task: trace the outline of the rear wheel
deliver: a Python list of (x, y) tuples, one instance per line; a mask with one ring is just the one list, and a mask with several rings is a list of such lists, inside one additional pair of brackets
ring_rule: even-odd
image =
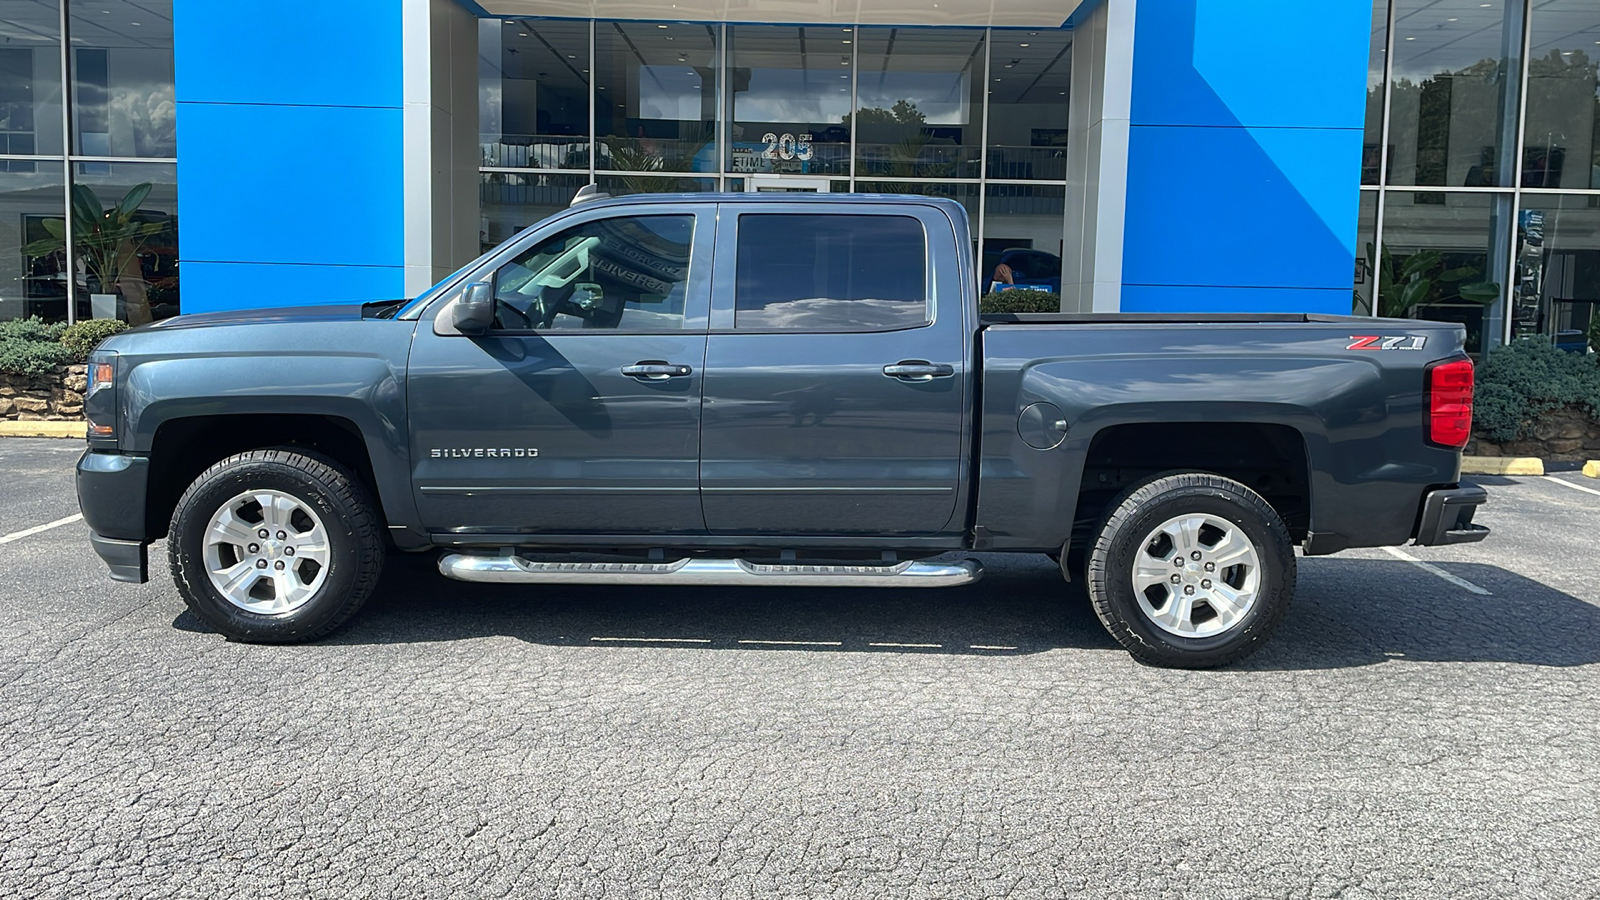
[(354, 615), (376, 586), (385, 554), (374, 505), (362, 482), (350, 471), (331, 459), (298, 450), (256, 450), (229, 457), (208, 468), (187, 490), (176, 506), (169, 533), (169, 561), (179, 592), (195, 614), (230, 639), (251, 642), (290, 642), (316, 639), (332, 632)]
[(1182, 474), (1160, 477), (1132, 489), (1112, 505), (1087, 556), (1087, 584), (1097, 614), (1109, 632), (1141, 662), (1181, 668), (1211, 668), (1234, 662), (1257, 650), (1283, 620), (1294, 591), (1295, 561), (1287, 529), (1269, 504), (1248, 487), (1217, 475)]

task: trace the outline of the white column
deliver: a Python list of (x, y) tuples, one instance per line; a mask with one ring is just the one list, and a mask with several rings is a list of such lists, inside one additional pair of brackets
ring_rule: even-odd
[(471, 12), (453, 0), (404, 0), (402, 46), (403, 57), (404, 259), (406, 296), (415, 296), (478, 254), (478, 99), (477, 90), (478, 22)]
[(1068, 141), (1068, 175), (1062, 286), (1062, 310), (1068, 312), (1113, 312), (1120, 309), (1124, 222), (1131, 101), (1135, 0), (1105, 0), (1073, 28), (1071, 108)]

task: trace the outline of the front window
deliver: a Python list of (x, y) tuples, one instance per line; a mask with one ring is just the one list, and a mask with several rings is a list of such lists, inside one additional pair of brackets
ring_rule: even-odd
[(575, 226), (535, 245), (498, 269), (494, 281), (496, 304), (495, 329), (511, 331), (603, 329), (660, 331), (682, 329), (694, 223), (692, 214), (605, 218)]

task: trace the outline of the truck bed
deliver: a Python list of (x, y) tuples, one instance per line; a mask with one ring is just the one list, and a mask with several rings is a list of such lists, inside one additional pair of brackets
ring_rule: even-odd
[[(981, 326), (1001, 324), (1208, 324), (1290, 323), (1363, 324), (1369, 328), (1376, 327), (1377, 320), (1363, 317), (1297, 313), (1218, 313), (1196, 314), (1171, 313), (984, 313), (980, 315)], [(1391, 328), (1397, 320), (1385, 320)]]

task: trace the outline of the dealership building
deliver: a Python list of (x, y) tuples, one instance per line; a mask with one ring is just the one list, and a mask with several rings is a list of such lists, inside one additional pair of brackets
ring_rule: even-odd
[(952, 198), (969, 211), (980, 277), (1054, 290), (1064, 311), (1404, 313), (1466, 323), (1473, 349), (1534, 333), (1581, 346), (1600, 292), (1600, 10), (1595, 0), (1057, 0), (898, 2), (894, 0), (270, 0), (0, 0), (0, 317), (143, 319), (219, 309), (364, 301), (412, 296), (489, 247), (566, 205), (583, 184), (612, 193), (738, 191), (893, 192)]

